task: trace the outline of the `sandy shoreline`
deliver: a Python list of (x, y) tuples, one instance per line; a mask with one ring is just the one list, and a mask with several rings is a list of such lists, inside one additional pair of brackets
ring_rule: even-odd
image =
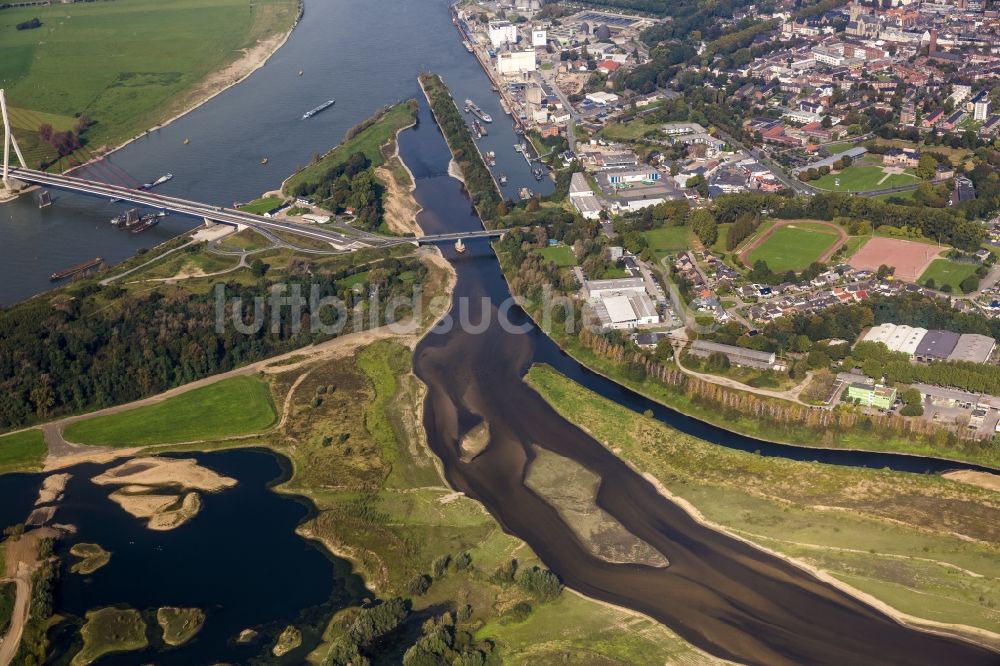
[(1000, 475), (970, 470), (962, 470), (944, 473), (942, 476), (947, 479), (958, 482), (976, 486), (990, 490), (1000, 491)]

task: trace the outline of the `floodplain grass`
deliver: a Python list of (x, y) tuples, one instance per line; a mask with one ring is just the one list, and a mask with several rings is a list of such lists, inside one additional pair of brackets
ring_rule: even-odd
[(659, 228), (642, 232), (643, 237), (647, 240), (650, 249), (658, 259), (687, 249), (691, 247), (691, 232), (688, 226), (668, 226), (664, 225)]
[[(415, 611), (471, 605), (469, 623), (479, 638), (495, 638), (504, 663), (549, 663), (569, 658), (569, 663), (614, 663), (663, 664), (674, 654), (679, 662), (695, 664), (702, 655), (665, 627), (650, 620), (564, 592), (554, 602), (540, 603), (515, 584), (493, 582), (491, 574), (514, 557), (523, 569), (539, 562), (528, 546), (504, 532), (481, 504), (450, 489), (439, 475), (436, 458), (427, 446), (421, 420), (424, 390), (412, 373), (411, 350), (395, 341), (380, 341), (344, 358), (290, 370), (273, 377), (274, 400), (282, 402), (294, 386), (289, 414), (281, 431), (272, 432), (262, 441), (291, 457), (294, 473), (283, 489), (308, 496), (318, 508), (315, 517), (302, 526), (302, 533), (317, 538), (348, 557), (380, 597), (411, 596)], [(413, 576), (432, 573), (435, 560), (465, 552), (471, 556), (471, 566), (460, 571), (450, 564), (423, 595), (413, 596), (407, 591)], [(348, 609), (335, 615), (324, 634), (325, 641), (311, 656), (320, 659), (355, 611)], [(512, 623), (509, 610), (519, 602), (530, 602), (532, 609), (527, 617)]]
[(537, 251), (545, 260), (554, 262), (560, 267), (571, 267), (576, 265), (576, 260), (572, 250), (569, 246), (563, 245), (556, 245), (543, 248)]
[(69, 441), (90, 445), (122, 447), (176, 443), (189, 441), (217, 439), (263, 431), (275, 422), (276, 413), (267, 384), (256, 377), (237, 376), (180, 394), (158, 403), (76, 422), (66, 427), (65, 436)]
[(341, 142), (315, 162), (299, 170), (286, 180), (282, 188), (284, 192), (292, 192), (299, 183), (319, 183), (330, 169), (345, 162), (356, 152), (363, 152), (374, 167), (383, 165), (387, 159), (381, 147), (387, 142), (394, 139), (398, 131), (416, 122), (418, 106), (414, 99), (394, 105), (370, 125), (351, 138)]
[(72, 658), (71, 666), (86, 666), (111, 653), (134, 651), (144, 649), (148, 644), (146, 633), (146, 624), (138, 610), (130, 609), (118, 609), (111, 606), (86, 612), (86, 623), (80, 631), (84, 642), (81, 650)]
[(19, 471), (32, 471), (41, 469), (47, 450), (42, 431), (38, 428), (0, 436), (0, 473)]
[[(248, 4), (240, 0), (123, 0), (116, 2), (61, 4), (4, 9), (0, 35), (0, 79), (12, 104), (22, 111), (18, 121), (26, 136), (51, 117), (72, 118), (83, 112), (96, 123), (86, 134), (90, 149), (115, 145), (185, 110), (194, 100), (199, 84), (237, 59), (241, 51), (254, 46), (261, 39), (272, 37), (290, 29), (297, 13), (297, 0), (261, 0)], [(39, 29), (17, 31), (14, 24), (37, 17), (43, 22)]]
[(959, 285), (967, 277), (974, 274), (979, 264), (968, 262), (959, 262), (942, 258), (933, 260), (921, 275), (918, 282), (924, 286), (929, 279), (934, 279), (935, 289), (939, 289), (945, 284), (950, 285), (953, 292), (962, 294), (962, 290)]
[(765, 261), (771, 270), (778, 273), (783, 273), (789, 270), (798, 271), (806, 268), (821, 257), (839, 238), (837, 233), (825, 226), (798, 222), (794, 224), (782, 226), (773, 231), (762, 243), (750, 252), (749, 257), (751, 264), (759, 260)]
[(262, 249), (268, 247), (272, 244), (271, 241), (252, 229), (247, 228), (230, 234), (226, 236), (218, 242), (217, 247), (222, 250), (239, 252), (242, 251), (252, 251)]
[(825, 569), (914, 616), (1000, 632), (1000, 529), (987, 516), (1000, 516), (1000, 504), (995, 493), (935, 476), (825, 465), (760, 456), (715, 445), (689, 436), (598, 396), (545, 366), (534, 366), (528, 373), (528, 382), (567, 419), (579, 425), (625, 460), (658, 478), (672, 492), (691, 502), (707, 519), (747, 539)]
[(205, 613), (201, 609), (193, 608), (161, 607), (156, 611), (156, 618), (163, 634), (163, 639), (166, 644), (172, 646), (180, 646), (191, 640), (201, 629), (205, 620)]

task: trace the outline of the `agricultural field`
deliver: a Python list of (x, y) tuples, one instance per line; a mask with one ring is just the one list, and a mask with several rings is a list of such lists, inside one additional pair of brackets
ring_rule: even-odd
[(809, 183), (820, 189), (839, 192), (861, 192), (915, 184), (921, 182), (910, 169), (898, 174), (887, 173), (881, 166), (873, 166), (853, 165), (841, 171), (829, 174)]
[(967, 277), (973, 275), (978, 267), (978, 264), (967, 262), (958, 262), (943, 258), (933, 260), (917, 281), (921, 284), (926, 284), (928, 280), (933, 279), (934, 288), (940, 289), (944, 285), (950, 285), (952, 290), (957, 293), (963, 292), (958, 285)]
[(41, 430), (33, 429), (16, 433), (0, 436), (0, 473), (15, 471), (24, 471), (40, 469), (47, 450)]
[[(686, 226), (662, 226), (662, 227), (641, 233), (646, 239), (653, 254), (659, 259), (671, 254), (690, 248), (690, 229)], [(722, 228), (720, 228), (720, 236), (722, 236)]]
[(576, 265), (576, 260), (571, 248), (565, 245), (556, 245), (543, 248), (538, 251), (545, 260), (552, 261), (561, 267), (571, 267)]
[(827, 225), (804, 222), (775, 227), (766, 235), (761, 243), (749, 251), (748, 265), (760, 260), (765, 261), (771, 270), (778, 273), (783, 273), (790, 270), (797, 271), (807, 268), (811, 263), (821, 260), (838, 241), (841, 237), (834, 229)]
[(238, 376), (183, 393), (154, 404), (76, 422), (66, 427), (65, 436), (71, 442), (103, 446), (138, 446), (223, 438), (261, 431), (274, 423), (276, 413), (267, 385), (256, 377)]
[[(230, 80), (220, 76), (218, 82), (209, 82), (209, 78), (235, 61), (243, 50), (270, 39), (256, 56), (264, 57), (291, 26), (297, 13), (297, 0), (261, 0), (248, 4), (239, 0), (122, 0), (114, 2), (56, 4), (3, 10), (0, 20), (0, 85), (6, 89), (18, 135), (33, 162), (54, 157), (54, 150), (37, 136), (38, 125), (49, 122), (56, 130), (70, 129), (82, 113), (96, 123), (85, 134), (89, 150), (116, 145), (179, 113)], [(43, 24), (38, 29), (17, 31), (14, 25), (38, 17)]]

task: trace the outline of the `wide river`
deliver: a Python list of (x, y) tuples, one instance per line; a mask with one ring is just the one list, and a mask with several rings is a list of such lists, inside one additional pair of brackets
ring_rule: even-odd
[[(641, 611), (665, 623), (689, 641), (718, 656), (753, 664), (996, 664), (998, 654), (958, 640), (912, 630), (782, 560), (702, 526), (584, 432), (563, 419), (521, 380), (532, 362), (546, 362), (589, 387), (634, 409), (653, 408), (648, 402), (585, 370), (564, 356), (541, 333), (510, 334), (495, 325), (476, 335), (456, 329), (431, 333), (418, 348), (413, 365), (429, 388), (424, 419), (432, 448), (442, 458), (450, 484), (482, 502), (507, 530), (521, 538), (570, 586), (587, 595)], [(526, 183), (537, 189), (526, 164), (512, 149), (516, 139), (479, 65), (460, 45), (444, 0), (376, 0), (365, 3), (307, 1), (306, 18), (271, 61), (247, 80), (172, 125), (138, 141), (114, 156), (114, 165), (144, 181), (169, 170), (176, 175), (163, 192), (219, 203), (245, 200), (274, 187), (287, 172), (339, 140), (344, 131), (383, 104), (420, 95), (414, 78), (423, 69), (441, 72), (457, 99), (472, 98), (497, 119), (483, 145), (496, 151), (514, 189)], [(141, 236), (118, 233), (105, 222), (117, 209), (107, 204), (61, 194), (55, 207), (38, 212), (28, 198), (0, 210), (11, 222), (0, 225), (0, 247), (4, 247), (0, 300), (11, 302), (44, 290), (51, 271), (94, 255), (115, 261), (168, 236), (185, 223), (173, 220)], [(598, 503), (633, 533), (662, 551), (671, 563), (665, 570), (595, 559), (552, 507), (522, 483), (535, 445), (576, 460), (602, 477)], [(447, 176), (448, 152), (421, 98), (421, 125), (401, 136), (401, 153), (417, 178), (417, 197), (425, 209), (418, 220), (427, 233), (480, 227), (459, 182)], [(675, 427), (722, 445), (801, 459), (919, 471), (940, 471), (956, 464), (905, 457), (795, 449), (739, 437), (656, 406), (655, 415)], [(460, 257), (445, 249), (459, 275), (456, 294), (471, 304), (470, 321), (493, 315), (509, 294), (489, 245), (477, 241)], [(460, 462), (456, 449), (464, 434), (484, 420), (490, 425), (490, 447), (470, 463)], [(337, 106), (307, 122), (298, 119), (303, 111), (330, 97), (337, 97)], [(265, 168), (258, 163), (264, 153), (271, 159)]]

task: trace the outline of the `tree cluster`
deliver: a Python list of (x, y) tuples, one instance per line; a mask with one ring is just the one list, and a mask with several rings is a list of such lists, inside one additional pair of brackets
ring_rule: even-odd
[(466, 188), (479, 215), (485, 223), (494, 222), (497, 216), (497, 206), (502, 200), (492, 176), (484, 163), (467, 125), (449, 91), (438, 75), (424, 74), (420, 78), (432, 109), (435, 119), (445, 136), (454, 158), (461, 168)]

